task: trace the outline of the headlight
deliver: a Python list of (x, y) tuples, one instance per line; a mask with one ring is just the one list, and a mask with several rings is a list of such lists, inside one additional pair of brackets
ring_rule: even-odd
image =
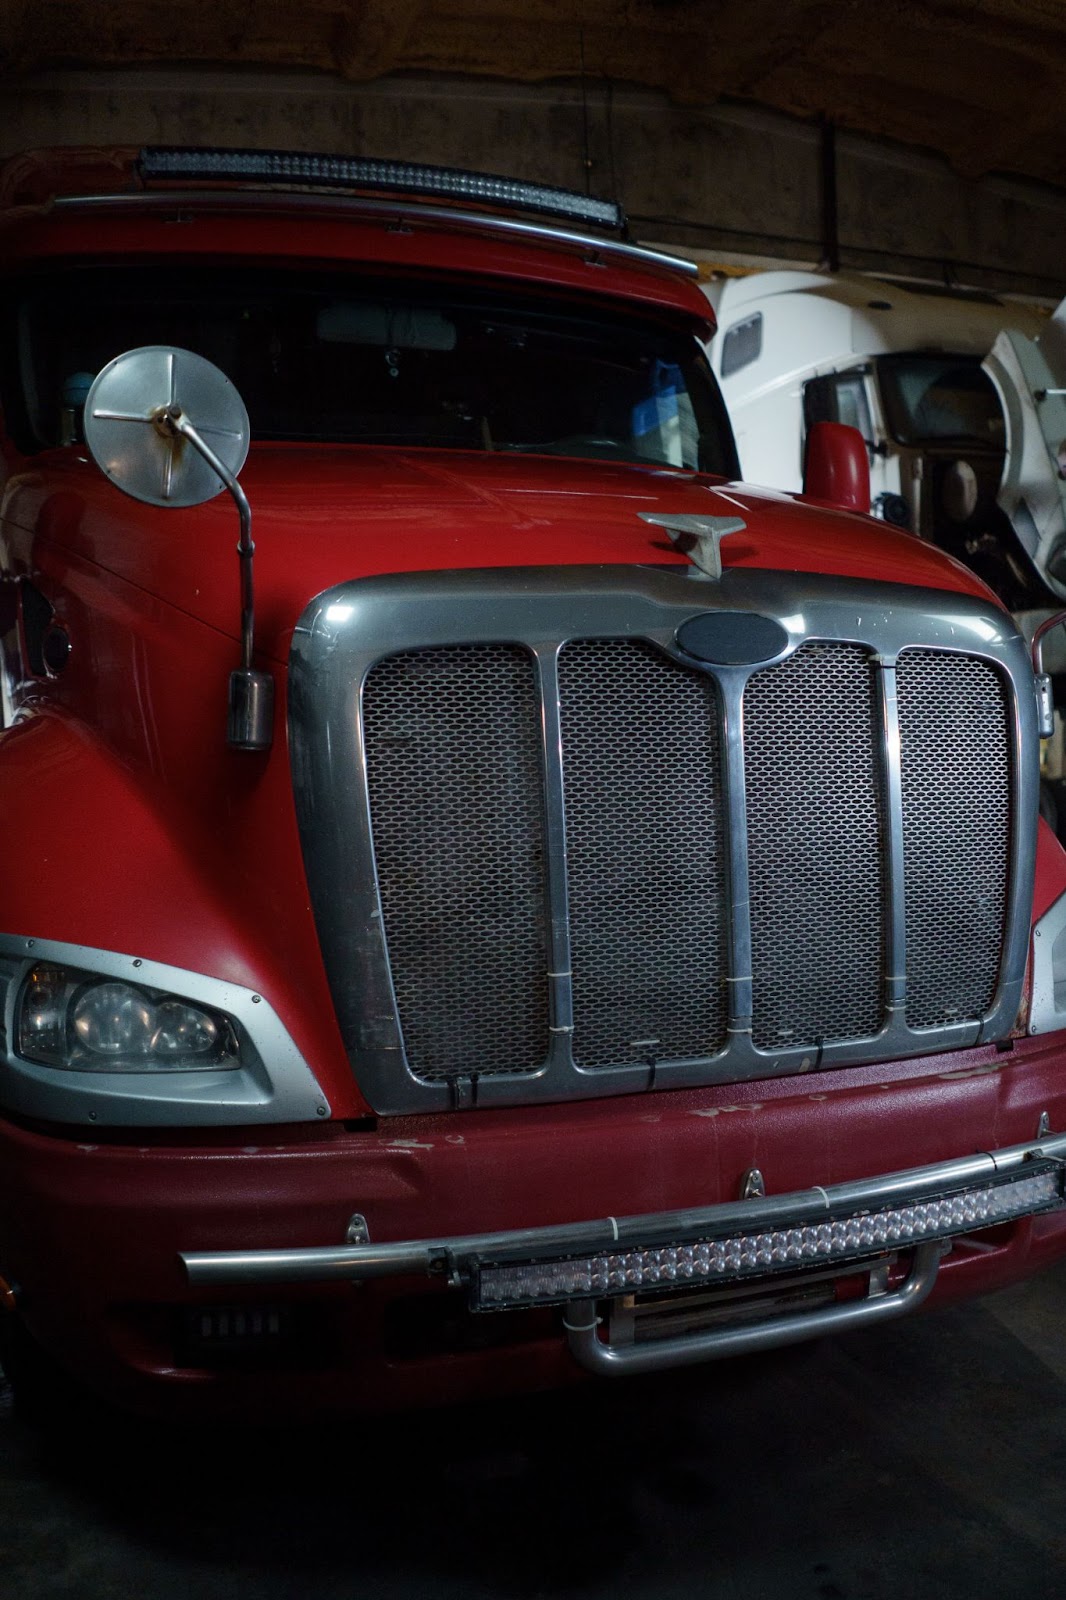
[(239, 1066), (239, 1053), (233, 1025), (225, 1015), (203, 1008), (182, 997), (69, 968), (42, 964), (31, 971), (24, 984), (17, 1008), (17, 1050), (26, 1059), (69, 1069), (100, 1072), (226, 1068)]

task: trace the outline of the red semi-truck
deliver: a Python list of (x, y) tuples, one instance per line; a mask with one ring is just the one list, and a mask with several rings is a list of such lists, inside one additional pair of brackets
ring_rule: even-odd
[(813, 432), (803, 495), (742, 487), (727, 418), (703, 352), (710, 311), (690, 269), (628, 240), (616, 206), (542, 185), (359, 159), (159, 148), (41, 152), (3, 173), (0, 861), (0, 1333), (5, 1367), (28, 1394), (53, 1365), (128, 1407), (178, 1413), (408, 1405), (694, 1362), (899, 1316), (923, 1301), (991, 1290), (1066, 1252), (1066, 855), (1037, 817), (1041, 684), (1012, 620), (972, 573), (905, 533), (869, 519), (862, 440), (834, 424)]

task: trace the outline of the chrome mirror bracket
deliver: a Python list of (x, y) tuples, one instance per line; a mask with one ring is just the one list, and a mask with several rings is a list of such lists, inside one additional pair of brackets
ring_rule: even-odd
[[(104, 367), (92, 383), (85, 401), (84, 426), (86, 443), (95, 461), (116, 486), (136, 499), (158, 507), (188, 507), (202, 503), (226, 488), (236, 504), (240, 519), (241, 665), (230, 674), (227, 725), (227, 742), (236, 749), (267, 750), (273, 738), (274, 681), (271, 674), (253, 669), (254, 629), (253, 556), (250, 507), (236, 476), (246, 459), (249, 440), (249, 419), (240, 395), (222, 371), (193, 352), (162, 346), (150, 346), (126, 352)], [(190, 410), (199, 418), (199, 427), (190, 420)], [(203, 435), (213, 435), (214, 447)]]

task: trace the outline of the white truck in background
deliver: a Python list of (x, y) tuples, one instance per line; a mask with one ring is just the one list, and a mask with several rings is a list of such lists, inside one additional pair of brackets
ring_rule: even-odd
[[(1027, 497), (1016, 483), (1008, 514), (997, 501), (1009, 443), (1014, 472), (1021, 472), (1022, 423), (1035, 407), (1026, 387), (1016, 396), (1008, 369), (1020, 376), (1027, 350), (1052, 327), (1045, 312), (989, 295), (912, 288), (868, 277), (785, 270), (754, 273), (709, 287), (720, 329), (709, 354), (729, 408), (745, 480), (788, 491), (801, 489), (806, 434), (814, 421), (840, 421), (857, 427), (868, 442), (874, 511), (946, 550), (979, 574), (1016, 614), (1051, 611), (1066, 601), (1066, 520), (1063, 524), (1061, 579), (1048, 570), (1048, 476), (1047, 454), (1032, 441), (1024, 470), (1043, 483), (1032, 525), (1014, 513)], [(1005, 331), (1007, 356), (990, 375), (981, 365)], [(1066, 373), (1066, 337), (1059, 326), (1060, 344)], [(1066, 401), (1063, 407), (1062, 437), (1066, 439)]]
[[(708, 351), (732, 420), (744, 479), (794, 493), (801, 489), (807, 431), (826, 419), (856, 426), (868, 443), (874, 513), (945, 550), (976, 572), (1003, 599), (1027, 637), (1066, 603), (1066, 300), (1052, 313), (989, 295), (905, 286), (867, 277), (784, 270), (753, 273), (709, 288), (720, 328)], [(1052, 674), (1056, 712), (1054, 733), (1042, 752), (1041, 810), (1062, 839), (1066, 836), (1066, 629), (1053, 628), (1043, 646), (1044, 667)]]
[(982, 366), (995, 385), (1002, 403), (1005, 428), (1005, 461), (997, 499), (1023, 546), (1060, 605), (1066, 603), (1066, 299), (1043, 325), (1037, 337), (1005, 324)]

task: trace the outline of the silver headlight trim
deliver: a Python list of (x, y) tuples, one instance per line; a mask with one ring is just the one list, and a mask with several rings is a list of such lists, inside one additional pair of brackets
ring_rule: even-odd
[[(0, 1109), (44, 1121), (92, 1127), (194, 1127), (318, 1121), (330, 1116), (330, 1107), (308, 1063), (268, 1000), (250, 989), (211, 976), (143, 958), (65, 942), (0, 934), (0, 991), (2, 995), (2, 1037), (0, 1041)], [(240, 1066), (114, 1072), (77, 1070), (31, 1062), (16, 1054), (17, 1028), (16, 1008), (26, 977), (35, 965), (44, 962), (175, 994), (230, 1018), (240, 1046)]]

